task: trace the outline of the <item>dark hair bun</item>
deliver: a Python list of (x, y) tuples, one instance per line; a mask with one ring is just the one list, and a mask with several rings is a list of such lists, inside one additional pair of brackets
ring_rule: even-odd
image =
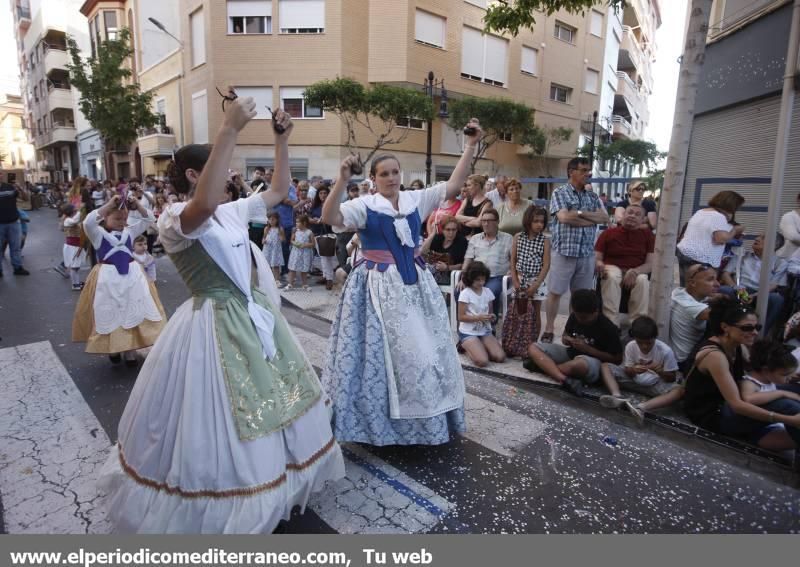
[(202, 171), (211, 153), (211, 146), (207, 144), (190, 144), (181, 148), (176, 152), (167, 167), (167, 175), (171, 184), (178, 193), (185, 194), (189, 193), (192, 188), (185, 174), (188, 169), (192, 169), (198, 172)]

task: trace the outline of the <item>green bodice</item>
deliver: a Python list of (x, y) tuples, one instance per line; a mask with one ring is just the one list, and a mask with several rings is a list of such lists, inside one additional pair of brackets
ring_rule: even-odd
[(271, 313), (275, 322), (273, 334), (277, 352), (272, 360), (265, 360), (257, 332), (248, 314), (246, 297), (208, 254), (198, 240), (186, 249), (169, 255), (180, 275), (191, 291), (195, 310), (199, 310), (207, 300), (213, 302), (215, 336), (234, 419), (240, 439), (247, 440), (261, 437), (283, 428), (305, 412), (319, 400), (322, 391), (319, 380), (294, 339), (278, 306), (274, 306), (262, 292), (253, 286), (252, 291), (253, 300)]

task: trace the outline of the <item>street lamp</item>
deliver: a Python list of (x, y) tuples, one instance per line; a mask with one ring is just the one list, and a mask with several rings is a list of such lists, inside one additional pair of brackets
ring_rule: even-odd
[[(433, 101), (435, 101), (436, 89), (440, 88), (441, 92), (440, 99), (440, 104), (438, 116), (443, 119), (448, 117), (447, 104), (447, 92), (444, 85), (444, 79), (435, 79), (433, 71), (430, 71), (424, 82), (424, 93)], [(433, 121), (431, 117), (427, 122), (427, 138), (426, 161), (426, 186), (431, 185), (432, 151), (432, 129)]]

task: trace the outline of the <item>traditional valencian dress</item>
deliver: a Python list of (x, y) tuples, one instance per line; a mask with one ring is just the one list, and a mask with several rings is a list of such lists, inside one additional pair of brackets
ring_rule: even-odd
[(99, 225), (98, 211), (91, 211), (83, 222), (85, 232), (96, 252), (98, 262), (89, 275), (76, 306), (72, 329), (72, 341), (87, 342), (86, 352), (112, 354), (148, 347), (154, 344), (165, 324), (166, 316), (154, 284), (148, 281), (142, 268), (133, 258), (133, 240), (145, 231), (154, 220), (151, 211), (146, 218), (129, 219), (130, 224), (121, 231), (108, 231)]
[(345, 227), (358, 230), (362, 246), (362, 256), (346, 281), (332, 329), (328, 357), (322, 383), (334, 402), (333, 426), (336, 439), (377, 445), (440, 444), (448, 442), (451, 434), (464, 432), (464, 378), (449, 326), (446, 306), (438, 286), (419, 255), (421, 220), (445, 201), (446, 182), (425, 190), (400, 192), (398, 210), (379, 193), (342, 203), (341, 208)]
[(326, 481), (344, 476), (344, 460), (330, 428), (330, 412), (318, 378), (281, 313), (280, 300), (271, 271), (262, 254), (248, 239), (248, 221), (267, 214), (261, 194), (222, 205), (202, 226), (187, 235), (181, 230), (180, 215), (186, 203), (173, 204), (161, 214), (158, 225), (161, 242), (193, 296), (178, 308), (143, 365), (119, 425), (118, 445), (101, 473), (100, 488), (109, 494), (110, 516), (117, 532), (160, 533), (270, 533), (298, 505), (304, 507), (312, 491), (320, 490)]
[(86, 256), (85, 252), (81, 246), (80, 239), (80, 220), (81, 214), (80, 210), (76, 210), (73, 216), (63, 220), (63, 228), (65, 235), (65, 242), (63, 246), (63, 262), (66, 269), (78, 269), (82, 267)]

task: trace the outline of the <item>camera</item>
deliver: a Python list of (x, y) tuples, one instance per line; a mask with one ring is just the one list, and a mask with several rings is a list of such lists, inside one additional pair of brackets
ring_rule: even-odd
[(477, 128), (472, 126), (467, 126), (463, 128), (463, 133), (468, 136), (472, 136), (476, 134), (477, 132)]

